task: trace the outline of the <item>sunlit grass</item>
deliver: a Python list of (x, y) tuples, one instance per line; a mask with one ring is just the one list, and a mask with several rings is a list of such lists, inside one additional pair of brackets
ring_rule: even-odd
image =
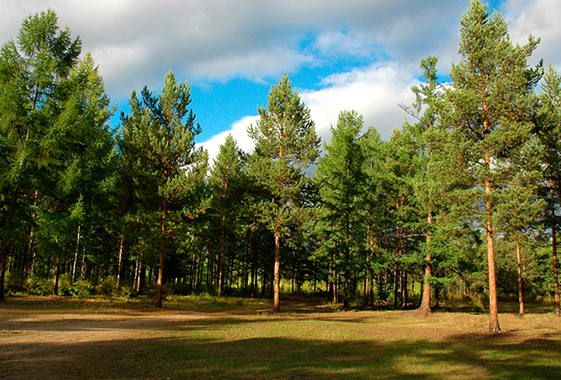
[[(561, 321), (552, 314), (539, 312), (522, 316), (510, 313), (499, 314), (504, 333), (494, 334), (487, 333), (488, 315), (456, 312), (437, 312), (425, 318), (412, 311), (343, 311), (318, 303), (312, 305), (289, 303), (281, 314), (270, 314), (270, 301), (202, 296), (168, 297), (163, 311), (143, 307), (142, 300), (128, 301), (112, 308), (104, 300), (92, 300), (75, 303), (54, 299), (19, 299), (4, 307), (47, 314), (54, 312), (81, 313), (85, 310), (98, 316), (107, 313), (126, 317), (128, 312), (135, 312), (126, 320), (133, 324), (139, 314), (157, 322), (159, 314), (175, 322), (161, 327), (157, 323), (139, 330), (135, 336), (96, 344), (84, 343), (76, 348), (81, 354), (66, 367), (76, 366), (84, 378), (139, 379), (167, 378), (172, 379), (263, 379), (323, 379), (327, 378), (350, 379), (472, 379), (476, 378), (499, 379), (556, 379), (561, 372)], [(97, 363), (94, 373), (80, 366), (85, 362)]]

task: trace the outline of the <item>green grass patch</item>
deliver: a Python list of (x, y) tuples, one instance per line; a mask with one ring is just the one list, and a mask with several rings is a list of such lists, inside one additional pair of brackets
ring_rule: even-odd
[[(9, 375), (21, 368), (40, 368), (46, 379), (52, 366), (54, 377), (110, 379), (327, 379), (556, 379), (561, 372), (561, 321), (551, 313), (538, 312), (521, 317), (514, 313), (501, 313), (500, 319), (504, 332), (500, 334), (487, 333), (488, 315), (441, 311), (424, 318), (414, 312), (392, 311), (341, 311), (328, 305), (303, 298), (285, 301), (283, 305), (285, 312), (278, 315), (269, 314), (270, 302), (261, 300), (243, 300), (206, 296), (170, 297), (164, 310), (144, 309), (140, 300), (120, 304), (112, 308), (103, 300), (68, 302), (64, 300), (13, 299), (7, 304), (0, 306), (0, 316), (4, 313), (15, 331), (27, 331), (24, 335), (7, 333), (0, 337), (0, 357), (4, 353), (3, 366)], [(72, 332), (78, 341), (65, 340)], [(18, 339), (27, 339), (26, 345), (18, 346)], [(45, 343), (48, 336), (53, 336), (53, 343)], [(33, 333), (40, 337), (33, 343)], [(59, 319), (52, 318), (63, 311)], [(91, 341), (83, 337), (90, 333)]]

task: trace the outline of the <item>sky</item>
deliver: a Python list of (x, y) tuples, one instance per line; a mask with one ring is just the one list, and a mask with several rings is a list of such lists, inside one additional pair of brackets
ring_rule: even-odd
[[(193, 99), (191, 106), (203, 131), (195, 140), (207, 150), (212, 161), (228, 134), (232, 133), (243, 150), (250, 152), (254, 147), (245, 130), (257, 120), (257, 107), (266, 105), (268, 92), (286, 71), (304, 102), (310, 109), (317, 131), (323, 142), (330, 141), (330, 126), (335, 126), (340, 111), (355, 110), (364, 116), (364, 127), (374, 126), (385, 140), (389, 140), (392, 129), (401, 125), (408, 116), (398, 105), (413, 103), (411, 88), (421, 80), (420, 59), (433, 55), (439, 58), (439, 75), (446, 79), (452, 63), (458, 63), (459, 21), (469, 5), (468, 0), (170, 0), (2, 0), (0, 4), (0, 44), (16, 38), (22, 21), (27, 17), (47, 9), (57, 12), (60, 28), (69, 28), (73, 36), (79, 36), (83, 44), (82, 53), (91, 52), (104, 80), (106, 91), (113, 105), (118, 104), (119, 110), (111, 121), (118, 128), (120, 111), (126, 111), (131, 92), (147, 86), (154, 92), (160, 91), (166, 74), (172, 69), (178, 81), (188, 81)], [(532, 65), (542, 59), (561, 72), (561, 4), (556, 0), (496, 0), (489, 2), (489, 11), (498, 10), (507, 22), (511, 40), (524, 45), (530, 33), (542, 39), (531, 60)]]

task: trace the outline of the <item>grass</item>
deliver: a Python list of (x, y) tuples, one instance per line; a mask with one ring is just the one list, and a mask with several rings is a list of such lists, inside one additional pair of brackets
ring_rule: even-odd
[[(367, 379), (371, 378), (388, 379), (556, 379), (561, 375), (561, 321), (540, 306), (533, 308), (540, 311), (522, 316), (512, 313), (500, 313), (503, 334), (487, 333), (488, 315), (456, 312), (438, 312), (424, 318), (414, 312), (392, 311), (342, 311), (333, 306), (302, 299), (282, 303), (285, 311), (279, 315), (269, 314), (269, 302), (209, 297), (177, 297), (166, 302), (167, 311), (142, 310), (142, 300), (110, 306), (102, 300), (73, 302), (25, 299), (12, 300), (0, 309), (16, 322), (14, 315), (45, 314), (65, 312), (65, 318), (108, 318), (105, 325), (81, 325), (73, 327), (85, 334), (103, 326), (111, 330), (111, 317), (121, 316), (120, 323), (127, 323), (127, 333), (120, 338), (95, 341), (65, 342), (61, 339), (51, 347), (39, 335), (36, 344), (72, 354), (35, 358), (44, 365), (54, 362), (68, 378), (153, 379), (240, 379)], [(26, 335), (0, 335), (0, 367), (11, 368), (20, 363), (33, 364), (30, 360), (13, 354), (6, 359), (1, 359), (3, 350), (21, 348), (7, 339), (24, 339)], [(64, 331), (61, 320), (58, 326), (43, 327), (41, 331)], [(149, 318), (152, 324), (139, 326), (142, 318)]]

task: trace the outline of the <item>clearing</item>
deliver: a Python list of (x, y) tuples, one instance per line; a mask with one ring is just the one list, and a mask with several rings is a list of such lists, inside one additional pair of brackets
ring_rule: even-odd
[[(371, 378), (394, 379), (516, 379), (521, 378), (552, 379), (561, 377), (561, 319), (555, 317), (550, 307), (528, 305), (528, 314), (520, 316), (512, 312), (501, 313), (499, 319), (504, 332), (499, 334), (487, 334), (488, 315), (456, 312), (437, 312), (425, 318), (411, 311), (342, 311), (315, 298), (284, 298), (281, 304), (283, 314), (270, 315), (271, 306), (267, 301), (190, 297), (174, 298), (162, 311), (139, 301), (71, 300), (49, 297), (18, 297), (0, 305), (0, 379), (207, 379), (211, 378), (274, 379), (366, 379)], [(499, 311), (517, 309), (506, 304)]]

